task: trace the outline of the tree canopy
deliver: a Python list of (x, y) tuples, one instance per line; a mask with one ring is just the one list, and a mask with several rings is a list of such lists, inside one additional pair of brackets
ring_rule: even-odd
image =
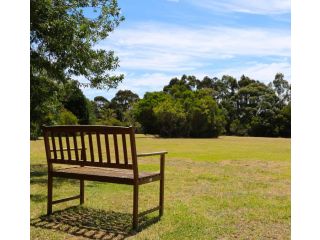
[(111, 100), (110, 107), (115, 110), (116, 113), (119, 120), (121, 121), (125, 121), (126, 112), (130, 110), (134, 106), (132, 105), (140, 99), (138, 95), (129, 90), (119, 90), (116, 94), (114, 98)]
[[(61, 101), (60, 91), (75, 81), (80, 77), (87, 80), (89, 86), (95, 88), (114, 88), (123, 80), (123, 74), (117, 75), (111, 74), (119, 65), (119, 60), (112, 50), (96, 49), (96, 44), (107, 37), (120, 23), (124, 18), (121, 14), (116, 0), (84, 0), (80, 1), (72, 0), (31, 0), (30, 13), (30, 71), (31, 111), (30, 115), (31, 119), (31, 137), (36, 139), (40, 132), (40, 126), (43, 124), (53, 124), (58, 121), (54, 117), (61, 113), (66, 114), (62, 106), (67, 104)], [(76, 111), (73, 107), (67, 106), (65, 107), (79, 117), (75, 112)], [(80, 116), (79, 123), (87, 123), (89, 122)]]
[[(106, 38), (110, 32), (114, 30), (124, 18), (120, 14), (120, 9), (117, 4), (117, 0), (93, 0), (74, 1), (66, 0), (31, 0), (30, 33), (30, 47), (31, 75), (34, 77), (44, 74), (49, 78), (61, 82), (65, 81), (76, 76), (82, 76), (89, 80), (91, 87), (115, 87), (119, 81), (123, 80), (123, 75), (117, 76), (110, 76), (109, 71), (115, 70), (119, 64), (119, 59), (115, 56), (113, 51), (92, 48), (96, 43)], [(92, 15), (85, 14), (85, 10), (93, 11)]]
[(143, 99), (140, 100), (135, 106), (134, 110), (136, 119), (141, 125), (144, 133), (158, 134), (165, 137), (216, 137), (223, 132), (224, 118), (221, 112), (216, 101), (212, 96), (214, 91), (213, 89), (196, 89), (196, 84), (193, 84), (194, 77), (186, 77), (185, 75), (180, 79), (175, 78), (170, 81), (169, 85), (165, 86), (163, 92), (146, 93)]
[(277, 73), (274, 80), (268, 85), (243, 75), (238, 81), (231, 76), (225, 75), (220, 79), (215, 77), (211, 78), (207, 76), (200, 80), (193, 76), (188, 76), (184, 75), (180, 78), (173, 78), (168, 85), (164, 87), (162, 92), (146, 93), (144, 97), (135, 106), (134, 110), (136, 119), (141, 125), (144, 133), (156, 134), (167, 137), (216, 137), (221, 134), (245, 136), (291, 137), (291, 86), (284, 78), (283, 74)]

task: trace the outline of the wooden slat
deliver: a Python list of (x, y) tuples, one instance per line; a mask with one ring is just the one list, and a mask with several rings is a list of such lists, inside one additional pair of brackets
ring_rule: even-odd
[(139, 185), (146, 184), (152, 182), (157, 181), (161, 179), (161, 177), (158, 173), (158, 175), (152, 176), (153, 177), (139, 179)]
[(100, 137), (99, 133), (96, 133), (97, 143), (98, 148), (98, 152), (99, 162), (102, 162), (102, 157), (101, 146)]
[(98, 132), (101, 134), (105, 133), (110, 134), (120, 134), (124, 133), (129, 134), (131, 131), (131, 127), (108, 126), (98, 125), (92, 125), (88, 126), (80, 125), (71, 125), (73, 126), (67, 125), (61, 125), (57, 126), (47, 126), (44, 128), (48, 129), (53, 132), (83, 132), (90, 133), (88, 132), (94, 133)]
[(127, 152), (126, 139), (126, 135), (124, 134), (122, 134), (122, 142), (123, 148), (124, 158), (125, 164), (128, 164), (128, 157)]
[(118, 146), (117, 135), (115, 134), (113, 134), (114, 143), (114, 147), (115, 153), (116, 163), (119, 164), (119, 153)]
[(91, 133), (88, 133), (89, 140), (89, 144), (90, 152), (91, 162), (94, 162), (94, 157), (93, 144), (92, 137)]
[(86, 149), (85, 145), (84, 132), (81, 131), (81, 142), (82, 148), (81, 153), (81, 157), (84, 162), (86, 162), (87, 158), (86, 157)]
[[(70, 150), (72, 151), (76, 149), (75, 148), (71, 148), (70, 146)], [(67, 151), (67, 148), (64, 148), (61, 150), (66, 151)], [(82, 149), (83, 148), (77, 148), (78, 151)], [(53, 152), (53, 150), (50, 150), (50, 152)]]
[(130, 139), (130, 144), (132, 160), (134, 176), (135, 185), (136, 183), (137, 185), (139, 176), (138, 167), (137, 158), (136, 147), (135, 140), (134, 129), (131, 128)]
[(72, 156), (71, 158), (70, 144), (69, 138), (69, 134), (70, 133), (66, 132), (66, 140), (67, 150), (68, 160), (71, 160)]
[(57, 160), (52, 159), (51, 161), (52, 163), (61, 164), (74, 165), (78, 165), (79, 167), (79, 164), (83, 166), (101, 167), (112, 168), (129, 169), (133, 169), (133, 165), (131, 164), (126, 165), (122, 164), (111, 163), (101, 162), (103, 163), (97, 162), (91, 162), (87, 161), (82, 163), (80, 163), (74, 160), (70, 161), (66, 161), (59, 159), (55, 159)]
[(95, 181), (113, 183), (131, 185), (133, 185), (133, 180), (129, 178), (113, 177), (108, 177), (96, 175), (89, 175), (85, 174), (81, 175), (69, 173), (61, 172), (53, 172), (53, 174), (54, 176), (64, 178), (82, 180), (80, 179), (87, 181)]
[(161, 208), (158, 206), (153, 208), (152, 208), (142, 212), (137, 215), (140, 217), (141, 217), (153, 212), (158, 210)]
[(48, 167), (48, 172), (52, 171), (52, 163), (50, 162), (51, 158), (51, 152), (49, 138), (49, 132), (45, 131), (43, 131), (44, 135), (44, 142), (45, 146), (46, 156)]
[(51, 132), (52, 148), (53, 146), (54, 159), (57, 159), (57, 156), (56, 147), (54, 134), (55, 133)]
[(61, 134), (60, 131), (58, 135), (59, 145), (61, 157), (62, 160), (64, 160), (64, 154), (62, 140)]
[(75, 196), (66, 198), (53, 201), (52, 200), (52, 204), (55, 204), (68, 201), (78, 199), (80, 198), (80, 195)]
[(107, 159), (107, 163), (111, 163), (110, 148), (108, 136), (108, 134), (105, 134), (105, 143), (106, 149)]
[(73, 133), (73, 137), (74, 147), (76, 160), (79, 161), (78, 147), (77, 144), (76, 133)]

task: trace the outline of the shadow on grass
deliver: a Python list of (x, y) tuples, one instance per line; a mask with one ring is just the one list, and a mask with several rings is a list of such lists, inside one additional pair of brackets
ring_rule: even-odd
[(79, 206), (76, 207), (71, 207), (61, 211), (55, 211), (52, 215), (48, 216), (45, 215), (31, 220), (31, 226), (44, 229), (49, 229), (64, 232), (75, 236), (93, 239), (124, 239), (130, 236), (137, 234), (138, 232), (159, 221), (159, 217), (150, 218), (146, 217), (141, 217), (139, 220), (139, 227), (138, 231), (132, 231), (132, 214), (100, 210)]
[[(33, 185), (37, 184), (42, 185), (47, 185), (47, 165), (45, 164), (34, 164), (30, 166), (30, 184)], [(62, 178), (55, 177), (53, 181), (53, 185), (54, 187), (58, 187), (63, 183), (67, 182), (75, 185), (79, 185), (79, 181), (78, 180)]]
[(30, 194), (30, 200), (34, 202), (43, 202), (47, 200), (47, 196), (42, 194)]
[[(53, 180), (53, 185), (54, 187), (58, 187), (64, 183), (69, 183), (76, 186), (79, 186), (79, 180), (63, 178), (56, 178), (56, 176)], [(30, 180), (30, 184), (32, 185), (36, 184), (41, 185), (47, 185), (47, 178), (31, 178)]]
[(42, 177), (47, 175), (47, 165), (43, 164), (32, 164), (30, 167), (30, 175), (31, 179), (33, 177)]

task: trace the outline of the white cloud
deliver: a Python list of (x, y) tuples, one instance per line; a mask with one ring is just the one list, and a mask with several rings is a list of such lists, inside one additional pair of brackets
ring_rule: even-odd
[(226, 0), (222, 1), (202, 0), (186, 0), (190, 3), (196, 6), (202, 7), (211, 10), (225, 12), (239, 12), (243, 13), (256, 14), (267, 15), (288, 13), (291, 11), (291, 7), (290, 0)]
[[(123, 83), (119, 84), (118, 89), (104, 90), (83, 89), (86, 96), (92, 99), (96, 96), (101, 95), (109, 99), (113, 98), (118, 90), (130, 89), (141, 97), (148, 91), (160, 91), (174, 77), (181, 77), (181, 74), (194, 75), (201, 80), (205, 75), (212, 77), (220, 77), (226, 73), (239, 79), (242, 74), (267, 83), (273, 80), (276, 73), (283, 72), (287, 80), (291, 80), (290, 67), (290, 30), (247, 28), (218, 27), (204, 26), (198, 28), (151, 22), (152, 23), (140, 23), (124, 29), (119, 28), (106, 40), (100, 44), (98, 48), (114, 49), (120, 60), (120, 67), (118, 71), (126, 75)], [(235, 66), (234, 58), (241, 64)], [(257, 59), (250, 63), (245, 59)], [(215, 66), (216, 62), (220, 66)]]
[(149, 23), (141, 23), (131, 27), (130, 29), (120, 29), (111, 35), (109, 39), (101, 43), (99, 47), (103, 48), (114, 49), (121, 60), (120, 64), (121, 68), (148, 71), (181, 72), (195, 70), (207, 65), (214, 60), (245, 56), (263, 57), (265, 56), (290, 57), (290, 31), (271, 29), (245, 28), (217, 27), (208, 26), (195, 28), (177, 26), (169, 24)]
[(216, 74), (217, 77), (221, 77), (224, 75), (230, 75), (237, 78), (238, 79), (243, 75), (247, 76), (256, 80), (258, 80), (267, 83), (273, 81), (276, 73), (280, 72), (284, 74), (286, 80), (291, 81), (291, 67), (289, 62), (276, 62), (274, 63), (252, 63), (251, 66), (247, 66), (235, 68), (229, 69), (231, 68), (228, 68), (224, 69)]
[(131, 78), (129, 75), (128, 80), (130, 80), (130, 84), (129, 81), (127, 84), (131, 85), (132, 87), (136, 87), (141, 88), (139, 87), (154, 88), (163, 88), (164, 84), (165, 86), (173, 76), (174, 75), (169, 74), (159, 73), (145, 73), (147, 74), (137, 75), (133, 75)]

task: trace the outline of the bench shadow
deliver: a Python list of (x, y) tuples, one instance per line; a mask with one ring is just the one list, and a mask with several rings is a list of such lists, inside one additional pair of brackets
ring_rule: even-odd
[[(44, 185), (46, 186), (48, 182), (47, 177), (48, 173), (47, 172), (47, 165), (45, 164), (34, 164), (30, 165), (30, 185), (36, 185), (36, 184), (40, 185)], [(71, 183), (75, 185), (79, 185), (79, 181), (78, 180), (62, 178), (54, 178), (53, 182), (53, 186), (56, 187), (57, 187), (66, 182)]]
[(30, 175), (31, 179), (33, 177), (42, 177), (47, 175), (47, 165), (43, 164), (31, 164), (30, 167)]
[(34, 202), (45, 202), (47, 198), (47, 196), (42, 194), (30, 194), (30, 200)]
[(132, 230), (132, 215), (128, 213), (124, 213), (94, 209), (80, 206), (74, 206), (76, 207), (71, 207), (64, 210), (54, 212), (51, 216), (44, 215), (35, 219), (31, 219), (30, 225), (37, 228), (56, 230), (64, 232), (74, 236), (92, 239), (110, 240), (113, 239), (124, 239), (134, 235), (153, 224), (159, 221), (159, 217), (154, 217), (152, 218), (144, 216), (139, 219), (139, 229), (136, 231)]

